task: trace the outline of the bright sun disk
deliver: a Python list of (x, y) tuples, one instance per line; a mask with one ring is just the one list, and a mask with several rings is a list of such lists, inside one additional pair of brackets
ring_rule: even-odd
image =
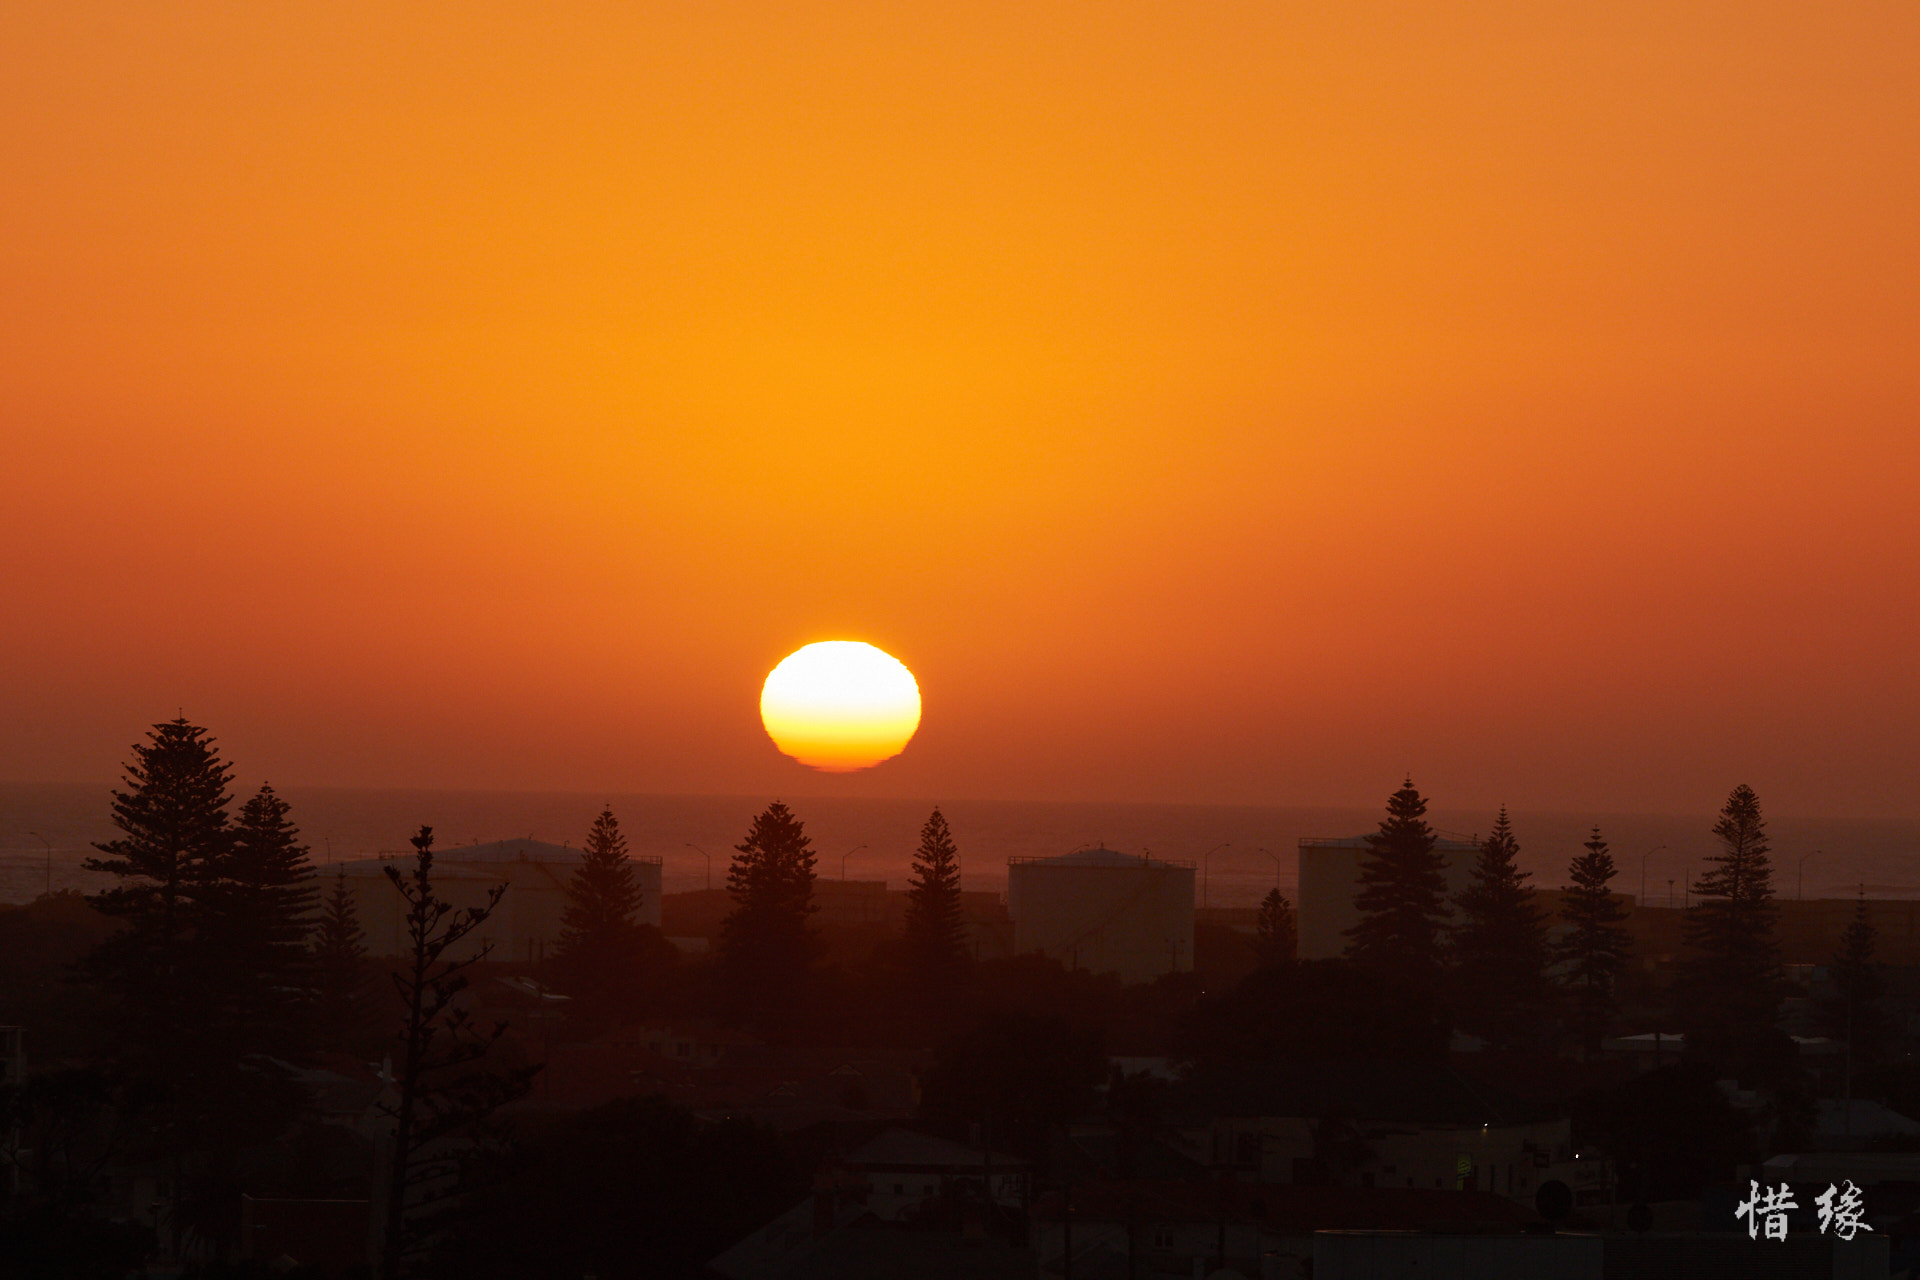
[(870, 767), (901, 752), (916, 731), (922, 710), (919, 689), (911, 672), (896, 659), (872, 645), (856, 641), (826, 641), (806, 645), (780, 662), (767, 677), (761, 696), (762, 721), (778, 749), (801, 763), (826, 772), (848, 772)]

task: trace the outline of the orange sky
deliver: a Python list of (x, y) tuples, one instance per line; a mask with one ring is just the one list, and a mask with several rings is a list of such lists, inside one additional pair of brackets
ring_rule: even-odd
[[(1920, 554), (1920, 6), (1672, 4), (878, 3), (119, 3), (25, 0), (0, 10), (0, 428), (5, 444), (0, 777), (105, 779), (147, 725), (185, 709), (252, 778), (355, 784), (1374, 804), (1408, 772), (1443, 805), (1712, 811), (1740, 780), (1782, 812), (1918, 815)], [(847, 779), (808, 774), (775, 752), (757, 723), (761, 679), (793, 647), (828, 637), (871, 640), (919, 676), (926, 718), (905, 756)]]

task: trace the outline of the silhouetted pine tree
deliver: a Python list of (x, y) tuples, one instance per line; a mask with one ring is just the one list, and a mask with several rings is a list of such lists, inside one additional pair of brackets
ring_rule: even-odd
[(1849, 1046), (1854, 1066), (1878, 1056), (1887, 1039), (1887, 1021), (1880, 1003), (1883, 989), (1882, 977), (1876, 957), (1877, 931), (1870, 920), (1863, 889), (1857, 901), (1854, 918), (1842, 935), (1841, 947), (1831, 962), (1832, 994), (1821, 1003), (1822, 1024), (1829, 1035), (1843, 1040)]
[(86, 859), (85, 869), (118, 876), (118, 884), (87, 899), (95, 909), (125, 922), (127, 928), (103, 942), (86, 961), (85, 971), (114, 1001), (116, 1034), (124, 1051), (146, 1059), (167, 1081), (174, 1079), (182, 1046), (202, 1031), (207, 1015), (195, 949), (205, 925), (204, 907), (208, 889), (224, 866), (232, 839), (227, 813), (231, 767), (220, 758), (205, 729), (181, 719), (154, 726), (126, 769), (129, 790), (113, 792), (112, 822), (123, 835), (96, 848), (106, 857)]
[(551, 965), (557, 987), (576, 1001), (576, 1014), (590, 1024), (603, 1023), (621, 993), (638, 979), (645, 951), (639, 917), (645, 896), (610, 806), (600, 814), (587, 835), (584, 858), (569, 881), (561, 931)]
[(1445, 859), (1436, 850), (1436, 836), (1424, 820), (1426, 803), (1409, 780), (1388, 799), (1387, 815), (1378, 832), (1367, 837), (1369, 852), (1361, 861), (1360, 886), (1354, 901), (1360, 918), (1348, 931), (1347, 955), (1353, 962), (1392, 976), (1405, 983), (1430, 990), (1438, 986), (1443, 972), (1441, 929), (1452, 914), (1446, 903)]
[(459, 1174), (474, 1160), (501, 1147), (505, 1134), (494, 1122), (499, 1108), (527, 1093), (538, 1067), (506, 1068), (488, 1060), (507, 1028), (503, 1022), (482, 1030), (455, 1000), (468, 985), (467, 970), (487, 957), (491, 944), (455, 951), (497, 908), (508, 886), (496, 885), (484, 905), (460, 910), (437, 896), (432, 883), (432, 832), (424, 825), (411, 840), (417, 852), (414, 867), (408, 875), (389, 865), (384, 872), (406, 901), (407, 956), (403, 967), (393, 975), (404, 1013), (393, 1063), (393, 1101), (379, 1107), (394, 1123), (391, 1150), (381, 1194), (383, 1223), (380, 1280), (399, 1280), (413, 1274), (462, 1194)]
[(807, 983), (819, 946), (808, 921), (814, 907), (815, 859), (802, 823), (778, 800), (756, 817), (730, 868), (727, 887), (735, 907), (722, 923), (719, 950), (720, 971), (730, 1009), (736, 1014), (767, 1023), (786, 1019)]
[(1297, 956), (1297, 917), (1293, 905), (1277, 887), (1268, 892), (1261, 904), (1257, 918), (1254, 946), (1259, 966), (1265, 968), (1291, 964)]
[(208, 886), (207, 900), (210, 953), (209, 995), (220, 992), (235, 1026), (234, 1044), (240, 1053), (261, 1052), (286, 1060), (301, 1056), (309, 1046), (310, 984), (307, 943), (318, 891), (308, 853), (288, 815), (291, 807), (265, 784), (243, 807), (225, 858), (217, 866), (218, 875)]
[(1688, 1051), (1714, 1058), (1741, 1054), (1759, 1038), (1772, 1034), (1784, 986), (1776, 936), (1769, 846), (1758, 799), (1752, 789), (1741, 784), (1730, 795), (1713, 830), (1722, 850), (1707, 860), (1715, 865), (1690, 887), (1694, 900), (1683, 921), (1683, 935), (1692, 953), (1683, 970), (1682, 1012), (1689, 1035)]
[(1545, 923), (1526, 882), (1531, 876), (1517, 867), (1518, 844), (1503, 806), (1490, 835), (1480, 848), (1467, 885), (1456, 901), (1460, 921), (1453, 934), (1455, 1006), (1463, 1027), (1505, 1049), (1545, 1037), (1549, 987), (1546, 976), (1548, 953)]
[(87, 860), (86, 868), (119, 876), (120, 884), (88, 899), (98, 910), (126, 921), (127, 928), (102, 942), (81, 967), (111, 998), (113, 1050), (154, 1099), (146, 1141), (152, 1154), (166, 1162), (175, 1195), (165, 1211), (175, 1249), (186, 1236), (214, 1249), (230, 1246), (239, 1231), (237, 1172), (239, 1151), (280, 1131), (294, 1114), (300, 1095), (283, 1073), (261, 1056), (263, 1034), (245, 1016), (237, 993), (245, 985), (229, 947), (225, 905), (234, 888), (235, 832), (227, 821), (229, 766), (221, 760), (205, 730), (181, 718), (154, 727), (126, 770), (132, 788), (114, 794), (111, 816), (122, 837), (96, 847), (107, 857)]
[(1587, 852), (1572, 859), (1569, 870), (1570, 886), (1563, 895), (1560, 912), (1568, 930), (1555, 949), (1555, 956), (1562, 966), (1562, 982), (1571, 997), (1582, 1049), (1589, 1059), (1598, 1057), (1605, 1032), (1617, 1009), (1616, 985), (1627, 964), (1631, 949), (1630, 938), (1622, 924), (1627, 910), (1608, 884), (1618, 871), (1597, 825), (1584, 846)]
[(353, 1053), (369, 1041), (372, 996), (365, 940), (345, 873), (342, 869), (322, 906), (312, 936), (309, 966), (314, 992), (314, 1038), (317, 1046), (328, 1051)]
[(918, 984), (948, 987), (970, 959), (960, 887), (958, 853), (943, 813), (936, 807), (924, 824), (909, 883), (904, 942), (908, 964)]

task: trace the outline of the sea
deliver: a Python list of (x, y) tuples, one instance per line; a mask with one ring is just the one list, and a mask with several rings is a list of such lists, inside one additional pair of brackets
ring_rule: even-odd
[[(279, 787), (316, 865), (410, 853), (409, 838), (423, 825), (431, 826), (442, 855), (461, 845), (523, 837), (578, 848), (602, 806), (612, 806), (633, 855), (661, 858), (665, 893), (724, 886), (729, 859), (770, 797), (336, 788)], [(1094, 846), (1195, 865), (1199, 903), (1215, 907), (1253, 907), (1273, 887), (1297, 899), (1298, 845), (1303, 838), (1349, 838), (1377, 830), (1384, 809), (981, 800), (941, 804), (961, 855), (963, 888), (1005, 892), (1008, 859), (1052, 856)], [(1514, 811), (1510, 816), (1521, 847), (1519, 862), (1539, 887), (1558, 887), (1597, 823), (1620, 869), (1614, 889), (1655, 903), (1678, 902), (1717, 846), (1711, 832), (1718, 813), (1670, 815)], [(1767, 820), (1777, 896), (1920, 898), (1920, 820), (1781, 816)], [(110, 809), (112, 785), (0, 783), (0, 904), (19, 904), (58, 889), (100, 890), (111, 878), (82, 868), (96, 844), (115, 838)], [(878, 881), (903, 889), (930, 804), (924, 801), (798, 795), (786, 800), (811, 839), (819, 877)], [(1485, 835), (1494, 813), (1433, 808), (1426, 816), (1437, 829), (1463, 839)]]

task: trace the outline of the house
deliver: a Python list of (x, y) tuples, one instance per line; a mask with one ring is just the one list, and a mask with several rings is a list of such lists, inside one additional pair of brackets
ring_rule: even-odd
[(1322, 1274), (1314, 1263), (1316, 1231), (1338, 1230), (1474, 1232), (1516, 1238), (1538, 1215), (1511, 1200), (1483, 1192), (1403, 1188), (1271, 1186), (1227, 1176), (1205, 1181), (1109, 1181), (1077, 1185), (1070, 1194), (1042, 1196), (1034, 1215), (1032, 1239), (1041, 1277), (1086, 1280), (1207, 1276), (1223, 1269), (1264, 1280), (1290, 1280)]
[(1367, 1060), (1270, 1064), (1261, 1067), (1213, 1068), (1197, 1072), (1178, 1093), (1185, 1128), (1210, 1148), (1209, 1164), (1259, 1183), (1485, 1191), (1530, 1204), (1540, 1185), (1552, 1179), (1568, 1183), (1580, 1205), (1607, 1200), (1612, 1171), (1572, 1148), (1571, 1120), (1494, 1091), (1441, 1063)]

